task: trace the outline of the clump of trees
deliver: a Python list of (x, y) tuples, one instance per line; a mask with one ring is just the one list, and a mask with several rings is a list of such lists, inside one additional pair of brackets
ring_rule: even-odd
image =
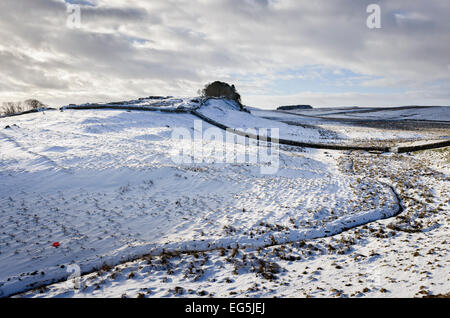
[(211, 98), (223, 98), (234, 101), (240, 106), (241, 110), (243, 107), (240, 94), (238, 93), (234, 85), (230, 85), (227, 83), (218, 81), (214, 81), (216, 82), (206, 84), (201, 93), (202, 97)]
[(46, 107), (46, 105), (36, 99), (28, 99), (22, 102), (3, 102), (1, 107), (0, 108), (0, 115), (11, 115), (27, 111)]

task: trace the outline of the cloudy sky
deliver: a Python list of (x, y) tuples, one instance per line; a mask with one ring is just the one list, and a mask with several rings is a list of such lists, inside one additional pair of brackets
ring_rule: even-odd
[[(310, 104), (318, 106), (358, 105), (362, 106), (423, 105), (450, 105), (450, 1), (444, 0), (317, 0), (82, 0), (0, 0), (0, 101), (17, 101), (33, 97), (55, 107), (71, 103), (123, 100), (152, 95), (171, 95), (194, 96), (206, 82), (220, 80), (235, 84), (245, 104), (267, 108), (289, 104)], [(381, 29), (367, 28), (367, 6), (373, 3), (381, 7)], [(75, 5), (80, 7), (80, 25), (77, 19)]]

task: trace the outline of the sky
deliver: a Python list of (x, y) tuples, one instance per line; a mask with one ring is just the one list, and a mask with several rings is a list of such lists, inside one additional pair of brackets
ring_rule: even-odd
[[(206, 83), (219, 80), (234, 84), (246, 105), (264, 108), (272, 108), (283, 105), (308, 104), (316, 107), (345, 106), (450, 105), (450, 1), (438, 0), (332, 0), (87, 0), (0, 0), (0, 102), (15, 101), (36, 98), (51, 106), (61, 106), (74, 103), (118, 101), (154, 95), (195, 96)], [(368, 28), (367, 23), (373, 12), (366, 12), (371, 3), (380, 7), (380, 28)]]

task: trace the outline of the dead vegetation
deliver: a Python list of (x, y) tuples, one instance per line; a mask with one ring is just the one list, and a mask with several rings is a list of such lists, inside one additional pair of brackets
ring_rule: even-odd
[(0, 115), (4, 115), (7, 116), (16, 114), (31, 110), (35, 110), (37, 109), (46, 107), (46, 105), (39, 101), (35, 99), (29, 99), (22, 102), (3, 102), (0, 108)]
[[(377, 156), (361, 153), (353, 152), (350, 156), (341, 158), (340, 167), (345, 172), (357, 176), (356, 180), (359, 185), (366, 181), (375, 182), (381, 179), (386, 179), (398, 193), (397, 193), (401, 200), (400, 204), (404, 210), (401, 214), (395, 217), (392, 223), (387, 226), (392, 231), (402, 231), (408, 233), (418, 233), (431, 229), (437, 225), (433, 216), (443, 210), (443, 206), (444, 202), (440, 202), (439, 198), (445, 198), (445, 194), (436, 193), (429, 182), (422, 178), (444, 181), (446, 180), (446, 175), (434, 170), (428, 165), (424, 164), (423, 157), (419, 159), (409, 155), (397, 154), (388, 157), (382, 156)], [(378, 229), (374, 235), (381, 238), (387, 237), (385, 233)]]

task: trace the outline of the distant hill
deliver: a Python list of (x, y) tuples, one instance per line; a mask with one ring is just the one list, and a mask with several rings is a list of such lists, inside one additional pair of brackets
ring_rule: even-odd
[(289, 106), (281, 106), (276, 109), (279, 110), (291, 110), (308, 109), (313, 109), (313, 107), (309, 105), (291, 105)]

